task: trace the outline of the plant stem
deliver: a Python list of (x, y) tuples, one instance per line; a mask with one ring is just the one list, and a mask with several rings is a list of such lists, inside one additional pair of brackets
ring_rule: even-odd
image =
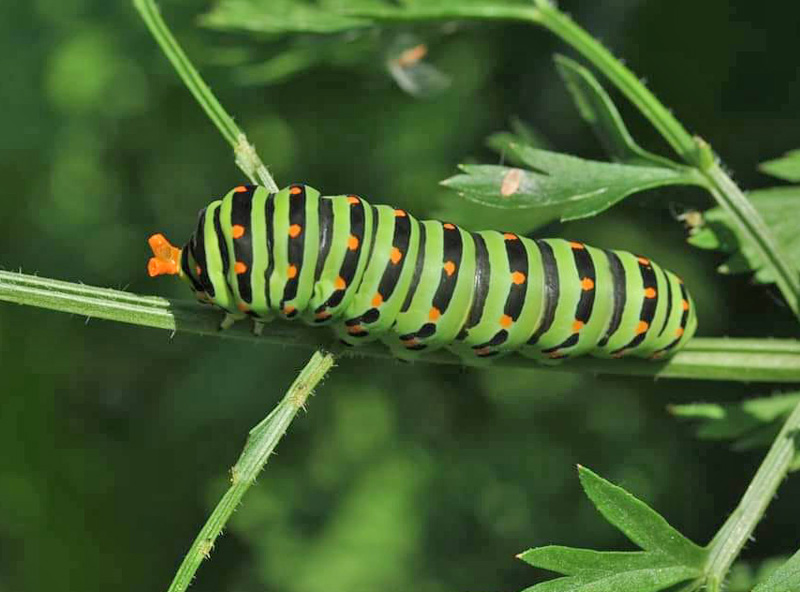
[(721, 207), (735, 223), (741, 235), (748, 238), (764, 263), (773, 270), (773, 277), (788, 305), (796, 316), (800, 316), (800, 272), (785, 256), (766, 223), (736, 183), (723, 171), (718, 162), (701, 172), (709, 179), (711, 193)]
[(276, 446), (288, 428), (295, 416), (315, 387), (333, 366), (335, 359), (333, 354), (317, 352), (314, 354), (287, 391), (283, 398), (269, 415), (250, 431), (247, 441), (241, 455), (231, 471), (231, 484), (198, 534), (177, 572), (169, 588), (169, 592), (183, 592), (188, 588), (197, 570), (204, 559), (208, 558), (215, 542), (232, 513), (265, 465)]
[[(187, 589), (202, 561), (209, 556), (215, 542), (234, 510), (266, 464), (271, 454), (312, 391), (334, 364), (334, 354), (316, 351), (274, 410), (251, 431), (239, 459), (232, 469), (231, 484), (197, 536), (179, 568), (169, 588), (170, 592), (183, 591)], [(135, 5), (149, 29), (187, 87), (223, 136), (233, 148), (236, 164), (253, 183), (259, 182), (270, 191), (277, 192), (278, 187), (252, 145), (204, 82), (179, 45), (162, 18), (153, 0), (134, 0)], [(185, 322), (196, 325), (203, 333), (208, 326), (198, 322), (186, 305), (174, 305), (159, 298), (142, 298), (119, 291), (95, 289), (60, 282), (56, 290), (60, 289), (62, 298), (51, 298), (55, 292), (40, 280), (28, 282), (28, 298), (48, 303), (54, 308), (103, 316), (133, 323), (148, 317), (151, 323), (176, 329)], [(184, 314), (176, 314), (174, 310), (182, 310)], [(4, 282), (0, 278), (0, 292)]]
[(777, 285), (793, 313), (800, 319), (800, 273), (783, 251), (772, 232), (733, 180), (723, 171), (711, 149), (705, 142), (692, 136), (678, 120), (628, 68), (600, 43), (549, 0), (535, 0), (536, 7), (511, 6), (496, 10), (490, 6), (463, 6), (455, 8), (390, 10), (378, 11), (371, 9), (352, 11), (353, 15), (370, 17), (381, 20), (416, 20), (453, 18), (495, 20), (518, 20), (538, 25), (547, 29), (576, 50), (600, 71), (632, 102), (684, 161), (698, 170), (704, 180), (704, 185), (723, 209), (727, 211), (742, 235), (758, 253), (766, 266), (771, 269)]
[(241, 129), (237, 126), (233, 119), (224, 109), (188, 58), (162, 18), (158, 8), (153, 0), (133, 0), (135, 6), (153, 36), (189, 90), (228, 143), (234, 150), (236, 163), (253, 183), (259, 182), (271, 191), (278, 191), (278, 187), (274, 180)]
[(703, 141), (693, 137), (672, 114), (638, 78), (599, 42), (547, 0), (535, 0), (540, 13), (534, 21), (549, 30), (575, 49), (604, 74), (639, 110), (652, 124), (684, 161), (698, 169), (708, 181), (708, 188), (717, 202), (730, 216), (743, 236), (750, 242), (766, 265), (771, 269), (777, 285), (795, 316), (800, 318), (800, 275), (774, 237), (772, 232), (735, 182), (725, 173), (708, 145)]
[[(254, 336), (247, 323), (242, 322), (225, 331), (219, 331), (221, 312), (192, 302), (138, 295), (123, 291), (77, 284), (0, 270), (0, 301), (4, 301), (153, 328), (264, 343), (316, 348), (327, 339), (327, 331), (294, 323), (276, 321), (268, 325), (261, 337)], [(635, 359), (606, 360), (586, 357), (570, 360), (554, 368), (558, 371), (583, 372), (604, 374), (714, 380), (800, 382), (800, 342), (794, 340), (705, 338), (694, 338), (675, 356), (661, 363)], [(379, 344), (368, 344), (358, 348), (339, 348), (335, 350), (340, 356), (390, 358), (389, 349)], [(548, 369), (516, 354), (493, 361), (493, 366)], [(417, 363), (464, 364), (457, 357), (446, 351), (440, 350), (426, 355)]]
[(720, 590), (725, 576), (736, 558), (753, 532), (786, 475), (789, 467), (798, 450), (797, 436), (800, 431), (800, 403), (798, 403), (783, 426), (737, 507), (720, 529), (708, 546), (709, 554), (705, 570), (708, 578), (709, 589), (713, 592)]
[(604, 74), (639, 110), (653, 125), (676, 152), (689, 164), (698, 165), (698, 146), (692, 136), (672, 114), (639, 79), (599, 42), (564, 13), (560, 11), (548, 0), (535, 0), (540, 14), (536, 22), (544, 27), (575, 49)]

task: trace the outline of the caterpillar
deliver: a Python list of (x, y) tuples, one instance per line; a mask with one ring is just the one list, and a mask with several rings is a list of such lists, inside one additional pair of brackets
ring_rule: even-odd
[(149, 276), (176, 275), (189, 284), (198, 300), (226, 311), (222, 329), (247, 316), (254, 318), (257, 334), (271, 319), (299, 320), (311, 325), (329, 325), (343, 343), (353, 346), (376, 339), (385, 343), (398, 358), (412, 359), (432, 350), (447, 348), (469, 363), (515, 352), (542, 362), (587, 354), (608, 359), (625, 356), (660, 358), (677, 352), (694, 334), (697, 323), (693, 302), (681, 279), (646, 258), (622, 251), (607, 250), (564, 239), (529, 239), (514, 233), (494, 231), (469, 232), (452, 223), (417, 219), (404, 210), (370, 203), (355, 195), (324, 196), (309, 186), (296, 183), (274, 194), (259, 185), (238, 186), (200, 211), (195, 231), (183, 248), (173, 247), (161, 233), (148, 239), (154, 256), (148, 262)]

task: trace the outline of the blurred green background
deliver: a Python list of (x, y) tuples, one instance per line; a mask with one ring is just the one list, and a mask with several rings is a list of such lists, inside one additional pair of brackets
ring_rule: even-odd
[[(574, 464), (585, 464), (653, 505), (687, 535), (705, 544), (741, 495), (763, 453), (733, 453), (724, 445), (696, 441), (690, 427), (667, 416), (668, 402), (735, 400), (772, 391), (773, 386), (596, 377), (540, 370), (480, 370), (346, 360), (326, 380), (239, 511), (191, 589), (237, 591), (516, 590), (548, 576), (513, 559), (524, 548), (551, 543), (625, 550), (631, 546), (598, 516), (580, 491)], [(272, 407), (311, 352), (161, 332), (0, 303), (0, 590), (163, 590), (223, 487), (248, 430)], [(188, 296), (183, 285), (146, 278), (146, 236), (157, 230), (180, 242), (189, 234), (198, 209), (242, 180), (228, 148), (186, 91), (128, 3), (93, 0), (0, 2), (0, 180), (0, 267), (50, 277), (172, 296)], [(254, 39), (199, 29), (195, 19), (210, 5), (177, 0), (163, 3), (164, 14), (221, 99), (254, 141), (280, 184), (304, 181), (330, 193), (354, 192), (425, 215), (443, 215), (474, 228), (503, 224), (436, 185), (464, 161), (498, 162), (482, 141), (517, 115), (542, 133), (557, 150), (603, 159), (598, 144), (579, 118), (552, 65), (551, 54), (566, 49), (542, 31), (514, 24), (417, 31), (430, 44), (432, 61), (453, 79), (448, 91), (424, 101), (403, 93), (386, 72), (380, 46), (267, 86), (242, 86), (224, 58)], [(690, 128), (712, 142), (741, 183), (751, 188), (770, 183), (754, 166), (800, 144), (796, 28), (800, 8), (784, 2), (778, 11), (744, 0), (621, 0), (603, 3), (563, 3), (576, 19), (625, 59)], [(704, 200), (697, 192), (671, 189), (619, 207), (597, 219), (548, 229), (548, 233), (648, 254), (683, 276), (698, 301), (701, 335), (796, 336), (795, 324), (773, 291), (714, 272), (722, 257), (688, 248), (674, 213)], [(798, 548), (800, 479), (786, 482), (743, 558), (754, 562)], [(645, 124), (632, 116), (631, 128), (644, 145), (661, 146)]]

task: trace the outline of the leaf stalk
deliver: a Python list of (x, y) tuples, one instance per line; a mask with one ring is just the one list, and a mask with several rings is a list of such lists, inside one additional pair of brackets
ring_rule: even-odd
[(720, 529), (708, 546), (709, 554), (705, 569), (708, 579), (708, 584), (710, 592), (718, 592), (721, 588), (724, 577), (750, 537), (785, 477), (798, 450), (798, 434), (800, 434), (800, 404), (799, 402), (786, 421), (738, 505)]
[(241, 455), (231, 471), (231, 485), (221, 499), (198, 534), (182, 562), (167, 592), (184, 592), (189, 586), (196, 572), (203, 560), (209, 557), (214, 544), (231, 515), (266, 464), (278, 443), (286, 432), (289, 426), (316, 386), (333, 366), (335, 361), (334, 354), (316, 351), (273, 411), (251, 431)]
[[(189, 333), (268, 344), (291, 345), (308, 348), (318, 348), (326, 339), (323, 330), (287, 322), (274, 322), (268, 325), (261, 337), (254, 336), (245, 322), (224, 331), (219, 330), (220, 312), (193, 302), (138, 295), (123, 291), (72, 283), (14, 272), (0, 271), (0, 300), (47, 309), (183, 333)], [(635, 359), (606, 360), (586, 357), (570, 360), (552, 369), (562, 371), (601, 374), (713, 380), (762, 381), (800, 383), (800, 342), (793, 340), (761, 339), (694, 338), (672, 358), (658, 362)], [(358, 348), (331, 347), (340, 356), (391, 359), (389, 350), (380, 344), (368, 344)], [(549, 368), (517, 355), (512, 355), (492, 362), (497, 367), (534, 368), (544, 370)], [(421, 358), (418, 363), (463, 364), (459, 357), (441, 350)]]

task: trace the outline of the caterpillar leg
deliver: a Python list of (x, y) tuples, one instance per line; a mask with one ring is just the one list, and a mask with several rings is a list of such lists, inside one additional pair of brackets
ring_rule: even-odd
[(247, 315), (240, 313), (232, 313), (226, 312), (218, 328), (221, 331), (229, 329), (232, 326), (238, 321), (244, 319)]
[(257, 336), (261, 336), (264, 328), (267, 323), (266, 321), (254, 318), (253, 319), (253, 326), (252, 331), (253, 335)]

